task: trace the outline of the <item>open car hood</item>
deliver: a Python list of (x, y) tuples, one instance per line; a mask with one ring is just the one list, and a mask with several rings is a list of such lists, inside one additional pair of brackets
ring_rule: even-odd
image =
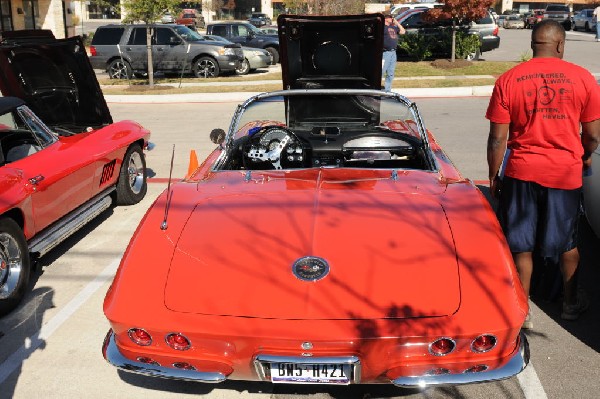
[[(324, 183), (317, 192), (310, 189), (294, 190), (205, 198), (197, 204), (177, 242), (165, 289), (165, 306), (173, 311), (199, 314), (281, 319), (366, 319), (440, 317), (453, 314), (460, 306), (460, 286), (456, 252), (449, 223), (444, 210), (435, 196), (376, 190), (377, 181), (355, 182), (355, 190), (341, 190), (338, 183)], [(317, 264), (301, 258), (315, 257), (327, 262), (329, 271), (312, 282)]]
[(0, 46), (0, 89), (4, 96), (13, 96), (23, 99), (34, 112), (49, 126), (60, 126), (80, 131), (88, 127), (96, 128), (112, 123), (112, 118), (81, 39), (77, 37), (65, 39), (55, 39), (51, 31), (37, 30), (33, 31), (25, 31), (3, 32), (3, 40)]
[(318, 89), (337, 88), (360, 89), (381, 89), (381, 67), (384, 18), (382, 14), (372, 14), (341, 16), (283, 15), (278, 16), (280, 51), (280, 59), (282, 71), (283, 87), (287, 89)]

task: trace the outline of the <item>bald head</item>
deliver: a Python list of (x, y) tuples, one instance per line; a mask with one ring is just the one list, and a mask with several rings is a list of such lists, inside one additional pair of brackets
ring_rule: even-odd
[(566, 36), (563, 26), (558, 22), (551, 20), (543, 20), (534, 26), (532, 33), (531, 48), (532, 48), (534, 57), (551, 57), (562, 58), (564, 54), (564, 44)]

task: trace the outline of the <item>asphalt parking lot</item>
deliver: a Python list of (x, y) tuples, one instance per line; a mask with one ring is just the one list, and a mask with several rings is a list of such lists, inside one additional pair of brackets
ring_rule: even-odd
[[(528, 334), (532, 352), (532, 364), (522, 376), (505, 381), (457, 388), (442, 388), (425, 391), (404, 391), (385, 386), (326, 387), (280, 386), (258, 383), (230, 382), (218, 385), (151, 379), (117, 371), (102, 359), (100, 349), (108, 325), (102, 313), (102, 301), (120, 257), (144, 212), (156, 196), (166, 188), (171, 152), (175, 148), (174, 177), (179, 178), (186, 173), (190, 150), (196, 150), (201, 160), (215, 147), (207, 137), (211, 129), (217, 127), (225, 128), (239, 101), (226, 100), (213, 102), (170, 102), (166, 100), (160, 103), (144, 104), (109, 102), (114, 120), (133, 119), (151, 129), (156, 149), (148, 154), (147, 161), (152, 177), (147, 197), (139, 205), (114, 208), (43, 258), (25, 302), (18, 310), (0, 320), (0, 398), (176, 398), (198, 396), (209, 398), (422, 398), (597, 398), (600, 387), (600, 345), (597, 340), (600, 329), (600, 293), (597, 289), (600, 277), (597, 260), (600, 256), (600, 242), (583, 223), (582, 230), (583, 244), (582, 283), (591, 296), (594, 307), (576, 323), (566, 323), (559, 319), (557, 304), (545, 295), (534, 298), (535, 329)], [(468, 178), (480, 183), (486, 180), (485, 144), (487, 137), (487, 122), (483, 117), (488, 98), (484, 96), (463, 98), (415, 98), (429, 128), (461, 172)], [(593, 72), (600, 73), (600, 57), (595, 56), (600, 46), (589, 33), (570, 32), (567, 37), (567, 60), (578, 63)], [(484, 59), (504, 58), (513, 60), (528, 48), (529, 31), (503, 30), (501, 49), (484, 55)]]

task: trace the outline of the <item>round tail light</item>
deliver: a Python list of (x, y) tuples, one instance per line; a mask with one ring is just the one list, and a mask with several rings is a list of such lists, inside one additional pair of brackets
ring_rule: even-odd
[(186, 350), (190, 348), (191, 344), (188, 338), (181, 334), (177, 333), (172, 333), (167, 335), (165, 339), (167, 344), (172, 348), (176, 350), (182, 350), (180, 351)]
[(151, 345), (152, 341), (152, 337), (151, 336), (148, 332), (143, 329), (139, 328), (132, 328), (128, 330), (128, 332), (129, 338), (135, 343), (138, 345), (143, 346), (147, 346)]
[(440, 338), (432, 343), (429, 347), (430, 353), (436, 356), (442, 356), (446, 355), (450, 353), (455, 349), (456, 345), (454, 341), (450, 338)]
[(480, 353), (488, 352), (495, 347), (497, 342), (497, 338), (493, 335), (489, 334), (481, 335), (474, 339), (471, 345), (471, 349), (475, 352)]

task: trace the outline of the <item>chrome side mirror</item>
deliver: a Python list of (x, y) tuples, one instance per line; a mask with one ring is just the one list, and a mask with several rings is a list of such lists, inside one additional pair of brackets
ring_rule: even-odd
[(224, 142), (225, 138), (225, 132), (223, 129), (217, 128), (218, 129), (213, 129), (210, 133), (210, 138), (213, 143), (220, 145)]

